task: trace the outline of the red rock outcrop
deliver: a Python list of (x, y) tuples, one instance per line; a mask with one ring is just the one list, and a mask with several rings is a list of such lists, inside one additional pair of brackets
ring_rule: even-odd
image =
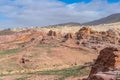
[(68, 33), (63, 37), (66, 39), (72, 39), (73, 38), (73, 34), (72, 33)]
[(109, 38), (107, 39), (110, 43), (115, 44), (119, 43), (118, 42), (119, 35), (118, 32), (114, 31), (116, 30), (108, 29), (110, 30), (106, 31), (106, 36), (105, 37)]
[(119, 36), (118, 32), (117, 32), (113, 29), (114, 30), (110, 29), (107, 31), (103, 31), (99, 32), (95, 31), (90, 28), (86, 27), (84, 27), (80, 29), (76, 34), (77, 44), (85, 47), (91, 48), (96, 50), (100, 50), (108, 46), (112, 45), (116, 46), (117, 44), (119, 47), (120, 43)]
[(76, 36), (78, 40), (83, 39), (90, 35), (93, 31), (92, 29), (87, 27), (84, 27), (80, 29), (76, 34)]
[(117, 32), (115, 30), (109, 29), (107, 32), (106, 30), (107, 36), (112, 37), (118, 37), (119, 36)]
[(72, 33), (68, 33), (64, 35), (64, 37), (63, 42), (64, 42), (70, 39), (73, 39), (73, 34)]
[[(87, 80), (111, 80), (109, 79), (115, 80), (117, 79), (113, 79), (112, 78), (113, 75), (115, 77), (118, 72), (119, 74), (120, 72), (119, 73), (120, 67), (120, 50), (118, 48), (110, 47), (106, 47), (108, 48), (103, 48), (105, 49), (101, 50), (99, 55), (95, 63), (92, 68), (89, 76)], [(107, 76), (109, 76), (108, 74), (113, 74), (111, 75), (110, 78), (106, 77)], [(111, 71), (113, 72), (108, 72)], [(103, 74), (98, 74), (101, 73)], [(112, 73), (117, 73), (115, 74)], [(107, 75), (105, 76), (102, 75)]]
[(34, 39), (36, 39), (43, 36), (43, 33), (41, 32), (36, 32), (32, 33), (32, 31), (30, 34), (26, 34), (19, 36), (16, 40), (15, 38), (14, 43), (22, 43), (30, 41)]
[(72, 33), (68, 33), (64, 35), (62, 42), (65, 42), (65, 44), (70, 45), (76, 45), (76, 43), (74, 35)]
[(56, 32), (51, 30), (48, 32), (48, 36), (57, 36)]

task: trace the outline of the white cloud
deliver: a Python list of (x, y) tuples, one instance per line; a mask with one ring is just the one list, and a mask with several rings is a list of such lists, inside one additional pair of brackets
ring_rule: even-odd
[(8, 19), (0, 21), (1, 28), (5, 27), (5, 28), (21, 26), (41, 26), (55, 24), (59, 23), (72, 22), (79, 22), (81, 23), (93, 20), (100, 18), (101, 18), (110, 14), (116, 13), (120, 12), (119, 6), (120, 8), (120, 2), (116, 3), (112, 3), (112, 4), (107, 3), (107, 0), (93, 0), (92, 2), (88, 3), (80, 3), (66, 4), (57, 0), (0, 0), (0, 14), (5, 15), (3, 16), (7, 18)]

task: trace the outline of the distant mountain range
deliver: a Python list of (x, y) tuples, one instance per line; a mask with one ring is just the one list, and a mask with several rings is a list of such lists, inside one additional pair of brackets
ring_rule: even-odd
[(85, 25), (93, 25), (106, 24), (118, 22), (120, 22), (120, 13), (115, 13), (117, 14), (113, 14), (104, 18), (103, 18), (89, 22), (82, 24)]
[(47, 27), (52, 27), (65, 26), (81, 26), (81, 24), (76, 22), (70, 22), (66, 23), (63, 23), (54, 25), (44, 26)]
[[(63, 23), (54, 25), (42, 26), (47, 28), (52, 27), (58, 27), (65, 26), (70, 27), (68, 26), (72, 27), (76, 26), (89, 25), (93, 25), (106, 24), (113, 23), (120, 22), (120, 13), (115, 13), (117, 14), (113, 14), (103, 18), (89, 22), (81, 24), (82, 23), (73, 22)], [(9, 29), (2, 31), (0, 31), (0, 35), (7, 33), (5, 32), (12, 34), (10, 33), (14, 33), (10, 31), (12, 30), (7, 30)], [(18, 30), (20, 29), (17, 28), (12, 28)], [(25, 28), (21, 29), (21, 30), (25, 30), (23, 29)], [(27, 29), (26, 27), (25, 29)]]
[(71, 22), (59, 24), (46, 26), (47, 27), (52, 27), (65, 26), (75, 26), (88, 25), (93, 25), (106, 24), (113, 23), (120, 22), (120, 13), (115, 13), (117, 14), (113, 14), (103, 18), (96, 20), (88, 22), (82, 24), (74, 22)]

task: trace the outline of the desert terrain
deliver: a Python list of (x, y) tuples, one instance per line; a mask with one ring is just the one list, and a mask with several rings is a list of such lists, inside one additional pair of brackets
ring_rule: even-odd
[[(44, 27), (40, 28), (40, 27), (25, 29), (20, 29), (14, 28), (6, 30), (1, 30), (0, 33), (0, 80), (83, 80), (81, 79), (90, 80), (109, 80), (107, 79), (100, 79), (102, 74), (102, 78), (104, 78), (103, 76), (106, 75), (105, 71), (110, 72), (110, 68), (111, 69), (115, 72), (111, 72), (111, 74), (116, 72), (117, 70), (119, 73), (119, 53), (117, 59), (116, 57), (109, 58), (113, 55), (119, 52), (120, 44), (120, 30), (119, 21), (118, 23), (114, 23), (101, 25), (93, 26), (87, 26), (83, 25), (79, 26), (72, 26), (68, 25), (59, 27), (60, 26), (54, 27)], [(107, 63), (101, 64), (105, 61), (111, 61)], [(93, 65), (99, 65), (97, 64), (101, 65), (94, 68)], [(115, 75), (111, 75), (115, 77), (116, 77), (116, 73)], [(106, 65), (107, 69), (104, 68)], [(99, 77), (95, 75), (100, 75)], [(101, 51), (104, 50), (103, 52)]]

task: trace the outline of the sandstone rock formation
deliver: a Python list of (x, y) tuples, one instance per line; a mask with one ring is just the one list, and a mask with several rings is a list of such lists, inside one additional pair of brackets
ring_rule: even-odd
[(120, 68), (120, 50), (118, 48), (110, 47), (106, 47), (108, 48), (103, 48), (105, 49), (101, 50), (99, 55), (95, 63), (92, 68), (89, 76), (87, 80), (116, 80), (117, 75), (120, 74), (120, 70), (119, 72)]
[(112, 29), (106, 30), (108, 31), (102, 31), (100, 32), (94, 31), (92, 28), (85, 27), (81, 28), (77, 33), (76, 31), (76, 41), (78, 45), (90, 48), (97, 50), (100, 50), (106, 47), (111, 45), (114, 46), (119, 46), (120, 44), (120, 38), (119, 31)]
[(48, 32), (48, 36), (57, 36), (56, 32), (51, 30)]
[(106, 37), (108, 37), (108, 41), (113, 44), (117, 44), (118, 42), (119, 35), (118, 32), (114, 31), (116, 30), (108, 29), (110, 30), (106, 31), (106, 35), (107, 33)]
[(92, 29), (87, 27), (84, 27), (80, 29), (76, 34), (76, 36), (78, 40), (83, 39), (85, 38), (93, 32), (93, 30)]
[(117, 31), (113, 29), (108, 29), (110, 30), (106, 31), (108, 36), (113, 37), (119, 37), (119, 35)]
[(72, 33), (68, 33), (63, 37), (66, 39), (72, 39), (73, 38), (73, 34)]

